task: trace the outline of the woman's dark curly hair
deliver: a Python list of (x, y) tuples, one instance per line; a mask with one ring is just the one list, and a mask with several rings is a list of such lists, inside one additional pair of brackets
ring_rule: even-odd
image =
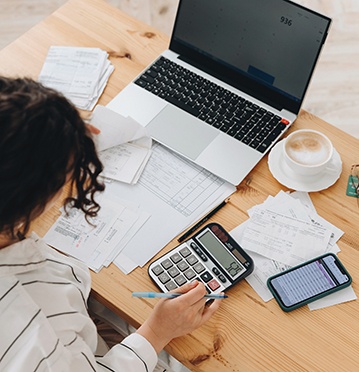
[(103, 168), (96, 152), (95, 146), (87, 127), (74, 106), (62, 95), (54, 90), (45, 87), (41, 84), (30, 79), (15, 79), (0, 77), (0, 233), (6, 233), (13, 237), (20, 233), (24, 235), (28, 232), (31, 221), (42, 213), (50, 200), (59, 192), (66, 182), (66, 177), (71, 180), (71, 191), (64, 204), (83, 210), (87, 218), (97, 216), (100, 206), (94, 199), (94, 194), (98, 191), (104, 191), (104, 185), (97, 179)]

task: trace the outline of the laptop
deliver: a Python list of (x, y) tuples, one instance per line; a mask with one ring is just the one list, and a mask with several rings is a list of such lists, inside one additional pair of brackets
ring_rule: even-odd
[(288, 129), (296, 118), (301, 106), (331, 22), (330, 18), (288, 0), (180, 0), (169, 48), (165, 51), (108, 104), (109, 108), (126, 116), (130, 116), (146, 127), (150, 136), (155, 140), (216, 175), (235, 185), (239, 184)]

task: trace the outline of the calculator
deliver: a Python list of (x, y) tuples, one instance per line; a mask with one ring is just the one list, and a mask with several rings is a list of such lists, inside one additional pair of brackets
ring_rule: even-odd
[(253, 261), (250, 257), (228, 233), (222, 226), (217, 223), (210, 223), (193, 236), (176, 247), (150, 264), (148, 270), (149, 275), (154, 282), (163, 292), (167, 292), (183, 285), (188, 282), (196, 280), (203, 282), (209, 294), (223, 292), (250, 274), (254, 270), (254, 265)]

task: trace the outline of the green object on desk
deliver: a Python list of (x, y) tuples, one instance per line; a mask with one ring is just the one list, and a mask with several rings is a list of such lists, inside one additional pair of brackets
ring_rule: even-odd
[(358, 195), (354, 186), (354, 184), (358, 184), (358, 177), (350, 175), (348, 179), (346, 194), (347, 196), (359, 198), (359, 195)]

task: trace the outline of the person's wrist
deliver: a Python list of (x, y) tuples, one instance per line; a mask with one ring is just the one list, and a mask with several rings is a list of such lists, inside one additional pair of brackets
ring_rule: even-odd
[(136, 332), (148, 340), (147, 341), (151, 343), (157, 354), (170, 342), (172, 338), (161, 335), (156, 331), (153, 328), (149, 323), (149, 321), (146, 321)]

